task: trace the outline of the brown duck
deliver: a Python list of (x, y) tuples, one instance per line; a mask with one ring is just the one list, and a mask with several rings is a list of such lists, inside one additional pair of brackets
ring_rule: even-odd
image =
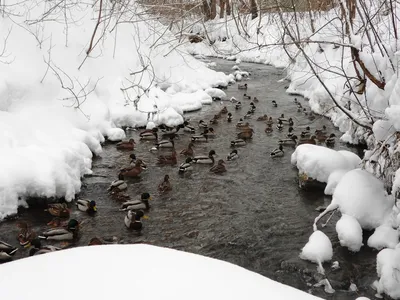
[(313, 135), (309, 138), (300, 138), (300, 139), (297, 143), (297, 145), (306, 144), (312, 144), (316, 145), (317, 136)]
[(225, 106), (221, 109), (220, 114), (227, 114), (228, 112), (227, 107)]
[(194, 143), (190, 142), (187, 148), (182, 150), (180, 153), (182, 155), (189, 156), (193, 156), (194, 154), (194, 149), (193, 151)]
[(69, 218), (70, 214), (70, 210), (68, 208), (66, 203), (53, 203), (55, 204), (50, 204), (48, 205), (48, 209), (45, 211), (48, 211), (52, 216), (64, 218)]
[(118, 143), (117, 144), (116, 146), (118, 150), (134, 150), (135, 145), (135, 141), (132, 139), (128, 140), (130, 141), (122, 141)]
[(264, 115), (257, 118), (257, 121), (267, 121), (268, 119), (268, 117), (265, 113)]
[(32, 230), (28, 224), (29, 223), (23, 222), (25, 221), (20, 221), (17, 226), (21, 229), (20, 230), (17, 237), (19, 242), (21, 246), (25, 247), (29, 247), (30, 246), (30, 242), (37, 237), (36, 233)]
[(177, 164), (177, 159), (176, 152), (174, 149), (171, 155), (160, 155), (158, 158), (158, 164), (173, 165)]
[(123, 180), (124, 177), (138, 177), (145, 168), (146, 170), (146, 166), (144, 163), (141, 159), (137, 159), (134, 167), (131, 167), (123, 169), (120, 171), (118, 176), (120, 180)]
[(242, 133), (241, 131), (237, 136), (238, 139), (244, 139), (242, 140), (251, 139), (252, 137), (254, 132), (252, 128), (245, 128), (247, 129), (242, 129)]
[(158, 188), (159, 192), (164, 193), (169, 191), (172, 190), (172, 186), (169, 180), (169, 175), (165, 175), (164, 178), (164, 179), (158, 186)]
[(221, 174), (225, 172), (226, 172), (226, 168), (224, 164), (225, 162), (221, 159), (220, 159), (217, 164), (218, 165), (216, 165), (211, 168), (210, 167), (210, 172), (212, 172), (216, 174)]

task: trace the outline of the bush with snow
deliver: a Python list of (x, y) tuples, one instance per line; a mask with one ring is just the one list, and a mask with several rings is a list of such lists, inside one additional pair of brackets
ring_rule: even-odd
[(346, 247), (353, 252), (358, 252), (363, 245), (362, 241), (363, 237), (362, 229), (360, 225), (357, 220), (353, 217), (345, 214), (343, 214), (339, 221), (336, 224), (336, 230), (341, 246)]
[(291, 163), (297, 166), (299, 170), (299, 174), (304, 173), (308, 176), (320, 182), (327, 182), (331, 173), (338, 170), (350, 170), (358, 167), (361, 161), (361, 159), (354, 153), (347, 151), (337, 151), (321, 146), (306, 144), (298, 146), (291, 157)]

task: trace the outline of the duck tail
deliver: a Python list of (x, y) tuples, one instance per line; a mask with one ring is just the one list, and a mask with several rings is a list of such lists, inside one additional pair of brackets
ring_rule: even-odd
[(13, 249), (11, 252), (8, 252), (9, 255), (14, 255), (18, 250), (18, 248)]
[(41, 239), (47, 240), (47, 237), (45, 236), (40, 236), (39, 234), (38, 238)]

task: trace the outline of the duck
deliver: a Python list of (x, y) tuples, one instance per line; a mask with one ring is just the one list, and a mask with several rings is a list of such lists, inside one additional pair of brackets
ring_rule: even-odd
[(251, 119), (252, 115), (252, 112), (250, 111), (246, 112), (248, 113), (242, 118), (245, 119)]
[(238, 110), (242, 107), (241, 102), (239, 102), (235, 105), (235, 109)]
[(253, 101), (257, 103), (259, 102), (259, 99), (256, 97), (255, 98), (254, 96)]
[(79, 223), (76, 219), (70, 219), (66, 227), (55, 228), (44, 232), (41, 236), (38, 237), (41, 239), (48, 240), (61, 241), (74, 240), (78, 238), (80, 224)]
[(194, 142), (208, 142), (208, 135), (209, 131), (207, 128), (202, 134), (193, 136), (191, 137), (191, 141)]
[(269, 117), (268, 121), (265, 123), (270, 126), (274, 123), (272, 117)]
[(247, 90), (248, 86), (246, 82), (245, 84), (238, 84), (238, 89), (243, 89)]
[(315, 116), (313, 112), (310, 112), (308, 116), (308, 119), (311, 121), (315, 120), (316, 117)]
[(306, 117), (308, 114), (307, 110), (305, 109), (307, 108), (303, 108), (303, 112)]
[(272, 124), (271, 126), (269, 123), (265, 130), (265, 134), (266, 132), (268, 134), (273, 132)]
[(184, 163), (182, 163), (179, 167), (179, 173), (184, 173), (190, 171), (194, 170), (193, 169), (192, 164), (192, 159), (191, 157), (187, 157)]
[(59, 227), (66, 226), (67, 224), (67, 222), (60, 219), (61, 218), (56, 217), (52, 219), (52, 220), (47, 223), (47, 227), (48, 226), (55, 228), (53, 227)]
[(245, 125), (249, 123), (247, 123), (245, 124), (243, 120), (243, 118), (240, 118), (237, 124), (236, 125), (237, 128), (240, 128), (248, 125)]
[(221, 110), (218, 114), (215, 114), (213, 118), (216, 119), (220, 119), (222, 116)]
[(214, 118), (210, 120), (210, 124), (214, 125), (218, 124), (218, 120), (214, 117)]
[(176, 152), (177, 151), (173, 150), (171, 155), (160, 155), (158, 158), (158, 162), (156, 163), (160, 164), (169, 165), (173, 165), (177, 164), (177, 159)]
[(334, 133), (331, 133), (329, 137), (325, 140), (325, 144), (328, 146), (333, 146), (335, 143), (335, 137), (336, 137)]
[(42, 246), (40, 239), (36, 238), (37, 239), (32, 240), (31, 245), (32, 246), (29, 252), (29, 256), (39, 255), (56, 251), (63, 249), (61, 248), (49, 245), (47, 246)]
[(228, 112), (227, 107), (225, 106), (221, 109), (220, 114), (227, 114)]
[(135, 144), (136, 144), (133, 138), (128, 141), (122, 141), (116, 144), (116, 148), (119, 150), (134, 150)]
[(278, 106), (276, 101), (274, 100), (272, 100), (272, 105), (273, 107), (277, 107)]
[(267, 121), (268, 119), (268, 117), (265, 113), (264, 115), (257, 118), (257, 121)]
[(128, 187), (127, 183), (123, 180), (122, 180), (116, 179), (118, 180), (115, 180), (111, 183), (109, 189), (108, 187), (107, 191), (112, 192), (114, 191), (119, 192), (126, 190)]
[(200, 164), (214, 164), (215, 160), (214, 159), (214, 155), (216, 155), (216, 152), (214, 150), (210, 150), (208, 156), (196, 156), (192, 159), (193, 163)]
[(204, 133), (206, 134), (208, 138), (215, 138), (216, 134), (213, 128), (211, 127), (208, 128), (208, 133)]
[(133, 153), (131, 154), (129, 155), (131, 156), (129, 156), (131, 160), (130, 159), (130, 164), (135, 163), (136, 163), (136, 159), (137, 159), (135, 154)]
[(294, 134), (291, 138), (287, 139), (282, 139), (278, 141), (278, 144), (281, 145), (290, 145), (295, 146), (297, 145), (297, 141), (298, 137), (295, 135)]
[(150, 149), (152, 151), (157, 150), (161, 148), (174, 148), (175, 145), (174, 142), (173, 138), (168, 139), (170, 140), (162, 140), (156, 143), (154, 147)]
[(232, 118), (232, 113), (228, 113), (227, 118), (227, 122), (232, 122), (233, 116)]
[(114, 191), (112, 192), (110, 193), (112, 194), (110, 194), (113, 199), (117, 201), (123, 202), (128, 201), (131, 199), (129, 195), (125, 193), (122, 193)]
[(310, 135), (310, 128), (308, 125), (305, 130), (301, 132), (301, 135), (299, 135), (303, 138), (311, 136)]
[(234, 104), (238, 103), (238, 101), (235, 97), (231, 97), (229, 101)]
[(97, 237), (92, 238), (89, 242), (88, 245), (88, 246), (110, 244), (120, 244), (123, 240), (115, 236), (114, 236), (110, 238), (105, 238), (101, 239)]
[(78, 199), (76, 203), (76, 205), (80, 211), (86, 212), (90, 214), (97, 212), (96, 202), (93, 200)]
[(294, 99), (294, 103), (296, 103), (297, 105), (298, 101), (296, 97)]
[(248, 129), (241, 131), (243, 132), (238, 133), (237, 138), (239, 139), (248, 140), (246, 139), (251, 139), (254, 132), (255, 131), (251, 128), (248, 128)]
[(48, 211), (52, 216), (65, 218), (69, 218), (70, 214), (70, 211), (66, 203), (54, 203), (52, 204), (48, 204), (48, 208), (44, 211)]
[(245, 95), (244, 93), (243, 98), (246, 99), (250, 100), (251, 98), (252, 97), (246, 94)]
[(146, 130), (140, 133), (140, 140), (157, 140), (158, 138), (158, 129), (159, 128), (155, 127), (150, 131)]
[(27, 222), (23, 221), (19, 221), (17, 226), (21, 229), (20, 230), (18, 234), (18, 238), (19, 242), (22, 247), (26, 248), (30, 246), (30, 242), (35, 238), (36, 238), (36, 234), (30, 227)]
[(294, 130), (292, 126), (291, 125), (288, 129), (288, 132), (287, 137), (290, 138), (294, 135), (294, 131), (293, 133)]
[(147, 167), (141, 159), (138, 159), (136, 162), (134, 167), (132, 167), (124, 169), (121, 170), (118, 177), (120, 180), (124, 180), (124, 177), (138, 177), (141, 173), (141, 172), (147, 168)]
[(181, 125), (176, 126), (176, 128), (167, 132), (163, 132), (162, 136), (161, 137), (162, 140), (167, 140), (169, 139), (170, 141), (176, 137), (177, 137), (177, 134), (181, 128), (183, 128), (186, 126), (183, 124), (179, 124)]
[(12, 260), (12, 255), (14, 255), (18, 250), (18, 248), (14, 247), (9, 244), (2, 241), (0, 241), (0, 262), (7, 262), (11, 260)]
[(127, 214), (124, 219), (124, 223), (127, 228), (139, 232), (142, 230), (143, 226), (141, 219), (145, 217), (144, 211), (143, 210), (139, 210), (135, 212), (130, 210), (127, 213)]
[(317, 144), (316, 139), (318, 138), (314, 135), (313, 135), (309, 138), (302, 138), (298, 141), (297, 145), (308, 144), (312, 144), (316, 145)]
[(230, 161), (235, 160), (239, 158), (238, 154), (238, 150), (234, 149), (227, 157), (227, 160)]
[(276, 128), (280, 131), (282, 131), (284, 127), (282, 121), (280, 120), (278, 120), (278, 125), (277, 123)]
[(292, 127), (293, 125), (294, 127), (294, 123), (292, 118), (289, 118), (288, 121), (288, 125)]
[(131, 210), (135, 211), (140, 210), (148, 210), (150, 209), (150, 205), (149, 200), (151, 200), (151, 197), (149, 193), (146, 192), (141, 194), (141, 198), (142, 199), (138, 200), (127, 201), (121, 204), (120, 211), (124, 211)]
[[(323, 143), (324, 142), (328, 139), (328, 136), (324, 134), (320, 133), (318, 134), (316, 134), (316, 138), (319, 143)], [(334, 133), (332, 137), (334, 138), (335, 137)], [(330, 137), (332, 134), (329, 136)]]
[(169, 175), (165, 175), (163, 180), (158, 186), (158, 191), (162, 193), (164, 193), (172, 190), (172, 186), (169, 180)]
[(208, 128), (208, 124), (203, 120), (200, 120), (199, 123), (198, 127), (199, 126), (201, 128)]
[(297, 106), (297, 112), (302, 112), (303, 110), (302, 106), (301, 105), (301, 104)]
[(188, 121), (185, 121), (184, 124), (185, 125), (183, 129), (185, 133), (186, 132), (194, 134), (195, 132), (195, 128), (192, 126), (190, 126)]
[(189, 156), (193, 156), (194, 154), (194, 149), (193, 151), (194, 145), (194, 144), (195, 143), (191, 142), (189, 143), (187, 148), (182, 150), (180, 153), (182, 155)]
[(231, 147), (242, 146), (246, 145), (246, 141), (242, 139), (237, 139), (232, 141), (231, 142)]
[(226, 172), (226, 168), (224, 164), (225, 163), (224, 160), (220, 159), (217, 164), (218, 165), (216, 165), (211, 168), (210, 167), (210, 172), (212, 172), (216, 174), (221, 174), (225, 172)]
[(322, 129), (316, 129), (315, 132), (316, 135), (321, 134), (325, 134), (327, 133), (327, 129), (325, 125), (324, 126), (323, 124)]
[(284, 114), (280, 114), (282, 115), (278, 118), (278, 121), (284, 122), (288, 122), (288, 120), (289, 119), (285, 118)]
[(274, 158), (277, 157), (282, 157), (284, 155), (283, 146), (281, 145), (279, 145), (279, 147), (271, 152), (270, 156)]

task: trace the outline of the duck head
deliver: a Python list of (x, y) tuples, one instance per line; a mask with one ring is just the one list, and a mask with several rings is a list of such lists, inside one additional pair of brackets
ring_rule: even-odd
[(96, 202), (93, 200), (89, 202), (89, 210), (90, 210), (94, 212), (95, 212), (97, 211)]
[(238, 152), (235, 148), (235, 150), (231, 151), (231, 154), (238, 154)]
[(295, 141), (299, 138), (295, 135), (294, 135), (290, 138), (294, 141)]
[(217, 154), (216, 153), (214, 150), (210, 150), (209, 153), (209, 157), (211, 157)]
[(332, 138), (337, 136), (333, 133), (331, 133), (329, 137)]
[(133, 152), (131, 155), (130, 153), (130, 157), (131, 159), (130, 164), (136, 161), (136, 156)]
[(187, 157), (185, 161), (185, 163), (191, 163), (192, 162), (192, 158), (191, 157)]
[(223, 165), (225, 163), (224, 160), (220, 159), (218, 162), (218, 165)]
[(69, 221), (67, 225), (67, 229), (70, 231), (75, 231), (79, 229), (79, 223), (76, 219), (73, 219), (69, 220)]
[(213, 133), (215, 133), (213, 128), (209, 127), (211, 128), (208, 128), (209, 133), (215, 134)]
[(142, 170), (147, 169), (147, 167), (145, 163), (140, 159), (138, 159), (135, 164), (135, 167), (142, 169)]

